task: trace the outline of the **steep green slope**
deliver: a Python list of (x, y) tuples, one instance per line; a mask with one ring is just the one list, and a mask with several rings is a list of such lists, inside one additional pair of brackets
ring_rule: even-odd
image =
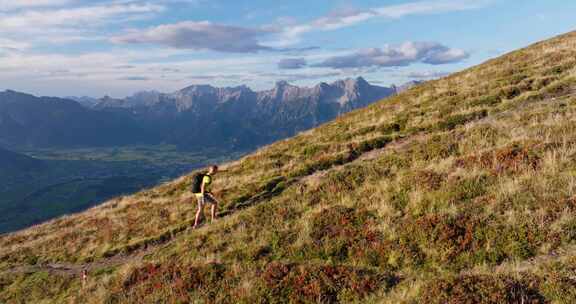
[[(129, 197), (118, 198), (86, 212), (67, 217), (0, 238), (0, 302), (157, 303), (569, 303), (576, 301), (576, 179), (576, 33), (570, 33), (510, 54), (440, 80), (430, 82), (288, 140), (278, 142), (240, 160), (223, 166), (224, 171), (214, 185), (225, 204), (219, 222), (194, 231), (189, 229), (195, 207), (188, 192), (190, 176)], [(90, 272), (84, 287), (78, 273), (85, 268)]]

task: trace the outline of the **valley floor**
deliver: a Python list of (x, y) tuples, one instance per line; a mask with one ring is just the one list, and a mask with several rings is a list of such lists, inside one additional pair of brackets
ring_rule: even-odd
[(24, 150), (19, 152), (43, 161), (38, 167), (20, 171), (0, 172), (0, 177), (3, 182), (0, 186), (0, 233), (15, 231), (64, 215), (82, 211), (115, 197), (122, 195), (129, 195), (180, 176), (209, 163), (238, 158), (247, 152), (237, 152), (217, 150), (208, 150), (200, 152), (180, 151), (175, 146), (145, 146), (103, 147), (68, 149), (46, 149)]

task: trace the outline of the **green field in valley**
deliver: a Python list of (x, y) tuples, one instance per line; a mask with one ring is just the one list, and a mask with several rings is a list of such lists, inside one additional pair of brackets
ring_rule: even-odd
[(48, 149), (22, 150), (18, 152), (44, 161), (42, 165), (32, 170), (20, 171), (0, 172), (0, 179), (4, 182), (0, 186), (0, 233), (17, 230), (61, 215), (84, 210), (112, 197), (134, 193), (145, 188), (154, 186), (177, 177), (203, 165), (236, 157), (242, 154), (216, 150), (199, 152), (180, 151), (174, 146), (166, 145), (162, 146), (142, 146), (68, 149)]

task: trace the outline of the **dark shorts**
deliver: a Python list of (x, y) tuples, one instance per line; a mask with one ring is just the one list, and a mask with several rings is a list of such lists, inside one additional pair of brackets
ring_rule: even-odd
[(207, 194), (203, 195), (199, 194), (195, 194), (196, 198), (197, 198), (198, 204), (206, 204), (204, 203), (216, 204), (216, 202), (214, 198), (213, 198), (211, 194)]

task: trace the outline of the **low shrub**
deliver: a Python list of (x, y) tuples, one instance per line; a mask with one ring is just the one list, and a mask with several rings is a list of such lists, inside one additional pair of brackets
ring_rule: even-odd
[(489, 114), (486, 110), (478, 111), (466, 114), (458, 114), (450, 116), (440, 121), (432, 128), (439, 131), (452, 130), (459, 126), (464, 125), (472, 121), (478, 120), (484, 118)]
[(576, 273), (576, 258), (573, 257), (566, 260), (566, 261), (550, 263), (544, 267), (544, 273), (543, 283), (541, 287), (542, 293), (544, 295), (555, 303), (574, 303), (576, 299), (576, 280), (573, 273)]
[(446, 177), (444, 174), (437, 173), (431, 170), (418, 170), (413, 172), (411, 177), (411, 181), (416, 187), (425, 189), (426, 190), (437, 190), (441, 187), (443, 182)]
[(341, 206), (336, 206), (322, 211), (313, 218), (310, 234), (311, 243), (303, 246), (300, 251), (303, 259), (308, 260), (317, 258), (338, 263), (353, 261), (357, 265), (362, 265), (389, 270), (397, 269), (407, 265), (418, 267), (422, 262), (424, 256), (412, 240), (404, 238), (386, 239), (382, 233), (375, 229), (375, 216), (365, 210), (358, 210)]
[(233, 289), (237, 286), (238, 282), (233, 272), (224, 265), (215, 263), (197, 266), (188, 266), (171, 263), (164, 264), (149, 264), (133, 270), (121, 281), (119, 286), (110, 293), (106, 303), (155, 303), (159, 302), (180, 303), (187, 303), (197, 301), (225, 303), (236, 303), (232, 296)]
[(260, 277), (263, 287), (260, 295), (266, 302), (275, 303), (348, 303), (358, 301), (367, 295), (382, 287), (388, 288), (398, 283), (398, 278), (387, 274), (383, 274), (342, 266), (323, 266), (288, 264), (274, 262), (267, 265)]
[(374, 126), (367, 126), (369, 127), (364, 127), (352, 133), (351, 134), (352, 137), (358, 136), (362, 136), (376, 131), (378, 127)]
[(478, 167), (490, 171), (493, 175), (506, 174), (513, 174), (522, 172), (527, 169), (536, 170), (540, 167), (541, 158), (530, 145), (525, 145), (517, 143), (506, 147), (459, 159), (455, 162), (456, 166), (466, 168)]
[(458, 135), (453, 133), (447, 134), (437, 134), (432, 136), (423, 142), (419, 142), (410, 148), (412, 153), (415, 158), (420, 160), (429, 161), (435, 159), (442, 159), (447, 158), (451, 156), (455, 156), (459, 154), (459, 144)]
[(335, 261), (344, 261), (354, 255), (354, 250), (357, 245), (365, 241), (368, 234), (377, 233), (369, 230), (368, 221), (371, 216), (366, 210), (357, 210), (341, 206), (337, 206), (322, 211), (315, 216), (312, 220), (312, 227), (310, 235), (316, 255), (331, 259)]
[(320, 153), (326, 152), (330, 147), (330, 145), (307, 145), (302, 149), (301, 154), (304, 157), (311, 158), (316, 156)]
[(508, 86), (501, 89), (500, 90), (498, 94), (498, 98), (502, 99), (511, 100), (519, 96), (523, 93), (524, 90), (520, 87), (516, 85), (512, 85), (514, 86)]
[(437, 198), (444, 200), (452, 204), (456, 204), (468, 202), (487, 193), (487, 189), (494, 181), (493, 177), (486, 175), (477, 175), (469, 177), (453, 176), (446, 181)]
[(400, 123), (396, 122), (392, 123), (388, 123), (378, 126), (377, 130), (384, 135), (386, 135), (394, 133), (399, 132), (405, 128), (405, 122), (401, 125)]
[(432, 246), (435, 248), (442, 248), (444, 252), (439, 258), (442, 263), (451, 262), (461, 253), (472, 250), (479, 247), (481, 240), (475, 238), (475, 232), (481, 224), (477, 219), (467, 215), (450, 216), (444, 215), (430, 214), (421, 217), (412, 222), (408, 223), (408, 230), (418, 242), (424, 246)]
[(459, 304), (464, 303), (485, 304), (514, 303), (518, 304), (525, 303), (535, 304), (546, 303), (550, 303), (538, 292), (538, 281), (532, 278), (531, 280), (528, 278), (523, 281), (519, 281), (509, 277), (501, 276), (475, 275), (463, 275), (461, 276), (435, 280), (428, 283), (426, 287), (422, 289), (421, 303), (437, 304)]
[(402, 169), (406, 169), (410, 167), (411, 162), (411, 155), (403, 153), (395, 153), (387, 153), (380, 156), (376, 161), (376, 165), (380, 168), (384, 169), (389, 174), (395, 172)]
[(39, 272), (23, 274), (11, 274), (9, 277), (5, 275), (0, 276), (0, 302), (5, 303), (38, 303), (42, 302), (46, 299), (50, 299), (55, 303), (66, 303), (66, 292), (63, 292), (73, 287), (74, 282), (74, 278), (70, 276), (64, 276), (44, 271)]
[(379, 137), (378, 137), (363, 141), (363, 142), (359, 143), (355, 149), (360, 154), (374, 150), (383, 148), (389, 143), (393, 141), (393, 138), (389, 136), (381, 136)]
[(542, 93), (543, 93), (545, 97), (557, 97), (567, 95), (575, 91), (576, 91), (576, 78), (572, 77), (570, 78), (564, 79), (560, 81), (557, 81), (542, 89)]
[(564, 73), (570, 70), (575, 68), (575, 66), (576, 66), (574, 61), (570, 61), (560, 65), (554, 66), (544, 71), (544, 74), (549, 75), (559, 75)]
[(502, 101), (501, 97), (499, 96), (493, 95), (489, 95), (470, 101), (470, 103), (469, 103), (471, 107), (490, 106), (488, 107), (494, 106), (501, 103)]

